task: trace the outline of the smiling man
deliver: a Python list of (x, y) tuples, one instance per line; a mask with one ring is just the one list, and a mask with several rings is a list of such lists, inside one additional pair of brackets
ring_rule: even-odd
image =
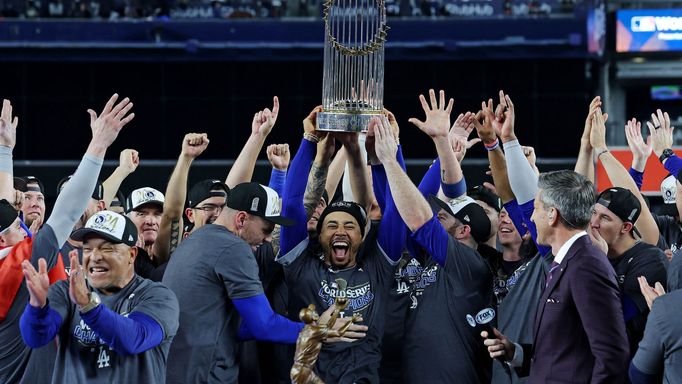
[(83, 266), (79, 263), (77, 253), (73, 250), (70, 256), (71, 273), (69, 279), (49, 287), (45, 259), (40, 259), (38, 272), (27, 260), (22, 265), (30, 297), (20, 323), (23, 340), (33, 349), (49, 343), (58, 334), (60, 343), (52, 382), (87, 383), (136, 382), (165, 383), (166, 356), (178, 326), (178, 302), (173, 293), (163, 285), (135, 275), (133, 266), (137, 251), (136, 247), (137, 231), (131, 220), (124, 216), (110, 211), (102, 211), (89, 219), (84, 228), (73, 233), (72, 238), (83, 243)]

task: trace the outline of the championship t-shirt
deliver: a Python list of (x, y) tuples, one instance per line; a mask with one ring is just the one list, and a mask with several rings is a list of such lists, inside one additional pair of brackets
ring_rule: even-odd
[[(42, 361), (41, 356), (54, 356), (55, 344), (49, 344), (37, 350), (33, 350), (26, 345), (22, 338), (19, 326), (19, 322), (30, 296), (23, 280), (5, 319), (0, 322), (0, 383), (17, 383), (23, 376), (26, 383), (43, 382), (45, 376), (50, 377), (52, 372), (48, 366), (46, 370), (26, 370), (30, 359), (34, 361), (32, 355), (38, 351), (37, 359)], [(53, 229), (46, 223), (34, 237), (32, 245), (31, 263), (37, 271), (39, 257), (47, 260), (48, 271), (56, 265), (59, 249)]]
[(180, 244), (168, 262), (163, 281), (177, 296), (180, 307), (180, 327), (169, 354), (167, 374), (167, 383), (192, 383), (203, 382), (236, 383), (238, 375), (238, 365), (236, 359), (237, 336), (241, 317), (232, 303), (232, 299), (244, 299), (264, 293), (258, 274), (259, 269), (250, 246), (243, 240), (220, 225), (208, 224), (197, 230)]
[[(334, 304), (336, 297), (345, 296), (348, 300), (348, 306), (340, 315), (345, 318), (359, 315), (364, 319), (360, 324), (368, 326), (366, 337), (352, 343), (332, 343), (323, 345), (315, 368), (322, 380), (328, 383), (348, 384), (353, 383), (379, 383), (378, 370), (381, 358), (380, 344), (384, 326), (386, 295), (392, 280), (395, 263), (386, 255), (377, 242), (377, 226), (372, 226), (358, 252), (355, 266), (340, 270), (336, 270), (327, 265), (319, 247), (309, 247), (307, 238), (285, 255), (276, 260), (284, 265), (285, 277), (289, 291), (289, 318), (297, 320), (299, 310), (313, 303), (320, 314)], [(346, 285), (345, 292), (339, 289), (339, 279), (345, 280)]]
[(666, 287), (667, 281), (667, 272), (660, 259), (663, 252), (658, 248), (643, 242), (638, 242), (619, 257), (609, 260), (615, 271), (620, 290), (625, 323), (629, 342), (631, 356), (634, 356), (645, 329), (649, 309), (640, 289), (638, 277), (645, 276), (651, 285), (658, 281)]
[(62, 319), (62, 323), (59, 333), (59, 348), (52, 383), (59, 383), (165, 383), (166, 360), (171, 343), (178, 327), (178, 303), (173, 293), (163, 285), (134, 275), (132, 280), (118, 292), (108, 295), (99, 292), (102, 304), (116, 313), (125, 316), (135, 312), (142, 313), (154, 319), (163, 329), (163, 340), (159, 345), (139, 354), (129, 355), (120, 354), (112, 349), (81, 319), (78, 307), (70, 301), (68, 281), (60, 281), (50, 288), (48, 298), (50, 307), (59, 313)]
[(421, 245), (439, 243), (436, 247), (447, 252), (439, 257), (445, 260), (445, 265), (440, 265), (432, 254), (426, 256), (423, 270), (415, 284), (414, 296), (415, 301), (408, 316), (403, 354), (403, 372), (406, 383), (480, 383), (489, 381), (491, 360), (485, 350), (480, 334), (480, 321), (486, 320), (495, 313), (490, 307), (492, 296), (492, 275), (486, 262), (477, 252), (454, 239), (446, 233), (435, 217), (413, 233), (411, 237)]

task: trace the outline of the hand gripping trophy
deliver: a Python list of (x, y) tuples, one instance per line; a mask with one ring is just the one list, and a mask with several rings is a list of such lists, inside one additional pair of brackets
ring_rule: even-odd
[(317, 128), (322, 131), (355, 132), (366, 131), (370, 119), (374, 116), (382, 115), (384, 90), (384, 45), (388, 30), (384, 0), (325, 0), (324, 7), (325, 35), (323, 74), (323, 112), (317, 115)]
[[(297, 341), (294, 362), (290, 372), (290, 377), (293, 384), (325, 384), (314, 372), (314, 365), (318, 357), (322, 347), (322, 343), (329, 337), (342, 337), (348, 329), (357, 319), (355, 315), (337, 331), (332, 329), (341, 312), (347, 307), (348, 301), (345, 295), (336, 297), (333, 311), (327, 323), (318, 325), (319, 317), (313, 304), (300, 310), (299, 318), (306, 324), (299, 334)], [(347, 284), (345, 280), (341, 279), (336, 279), (339, 292), (345, 292)]]

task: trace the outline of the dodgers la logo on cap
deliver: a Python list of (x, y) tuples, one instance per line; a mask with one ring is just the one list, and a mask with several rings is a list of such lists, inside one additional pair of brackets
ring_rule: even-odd
[(118, 239), (122, 239), (125, 226), (125, 219), (120, 215), (110, 211), (103, 211), (91, 217), (87, 222), (85, 227), (107, 234)]

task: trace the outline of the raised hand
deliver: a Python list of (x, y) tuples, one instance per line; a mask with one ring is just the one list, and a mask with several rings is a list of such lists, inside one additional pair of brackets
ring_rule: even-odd
[(322, 112), (323, 108), (320, 104), (319, 106), (315, 107), (303, 121), (304, 133), (310, 134), (320, 138), (325, 135), (321, 132), (317, 131), (316, 119), (318, 113)]
[(15, 210), (20, 211), (23, 203), (24, 197), (24, 193), (18, 190), (14, 190), (14, 200), (12, 204)]
[(90, 299), (89, 294), (89, 289), (86, 283), (83, 269), (78, 259), (78, 250), (73, 250), (69, 253), (70, 263), (69, 286), (69, 295), (73, 303), (81, 307), (87, 305)]
[(18, 117), (12, 118), (12, 106), (9, 100), (4, 99), (3, 102), (2, 109), (0, 113), (0, 145), (7, 146), (13, 149), (16, 143), (16, 130), (18, 123)]
[(42, 225), (43, 221), (42, 215), (33, 221), (29, 229), (29, 230), (34, 237), (38, 232)]
[(396, 140), (390, 128), (388, 121), (374, 116), (370, 121), (369, 125), (371, 130), (373, 130), (375, 138), (375, 142), (374, 146), (376, 154), (381, 163), (385, 164), (392, 161), (396, 161), (397, 145)]
[(515, 114), (514, 105), (509, 96), (501, 90), (499, 92), (499, 104), (495, 111), (495, 117), (493, 121), (493, 128), (502, 141), (503, 143), (517, 139), (516, 138), (514, 128)]
[(119, 167), (128, 174), (132, 174), (136, 170), (139, 165), (140, 160), (139, 158), (139, 154), (136, 150), (132, 149), (124, 149), (120, 154), (119, 163)]
[(205, 151), (210, 141), (205, 133), (189, 133), (184, 136), (182, 144), (182, 149), (181, 154), (192, 159), (195, 159)]
[(465, 142), (465, 149), (467, 150), (477, 143), (482, 141), (480, 138), (474, 138), (469, 141), (469, 137), (474, 129), (475, 128), (473, 122), (475, 118), (475, 114), (471, 112), (467, 112), (464, 114), (459, 114), (457, 118), (453, 124), (450, 130), (449, 135), (450, 141), (454, 148), (455, 139), (460, 139), (459, 141)]
[(40, 258), (38, 262), (39, 269), (37, 272), (29, 260), (24, 260), (21, 265), (24, 276), (26, 280), (26, 285), (30, 295), (30, 299), (29, 301), (30, 305), (37, 308), (41, 308), (45, 306), (47, 302), (48, 291), (49, 287), (49, 279), (47, 269), (47, 264), (44, 258)]
[(597, 108), (595, 112), (592, 117), (592, 121), (590, 131), (590, 142), (593, 148), (597, 151), (602, 151), (607, 149), (605, 135), (606, 135), (606, 131), (604, 115), (602, 115), (601, 108)]
[(481, 103), (482, 109), (475, 116), (473, 120), (473, 124), (477, 132), (478, 137), (482, 140), (485, 145), (493, 144), (497, 138), (497, 134), (493, 128), (494, 114), (492, 108), (493, 103), (491, 98), (487, 103), (485, 101)]
[(660, 282), (656, 282), (655, 287), (650, 286), (645, 276), (639, 276), (638, 281), (640, 286), (640, 290), (642, 293), (650, 310), (652, 306), (654, 301), (654, 300), (660, 296), (664, 295), (666, 292), (664, 288)]
[(135, 118), (135, 113), (128, 114), (133, 107), (133, 103), (127, 97), (117, 104), (118, 94), (114, 94), (107, 103), (99, 116), (91, 109), (86, 110), (90, 115), (90, 124), (93, 135), (91, 143), (97, 151), (97, 155), (103, 155), (106, 150), (114, 141), (123, 127)]
[(591, 146), (590, 141), (590, 137), (592, 121), (593, 116), (596, 111), (596, 109), (600, 108), (602, 104), (600, 96), (597, 96), (591, 101), (585, 123), (583, 134), (581, 138), (582, 144)]
[(668, 148), (671, 148), (673, 144), (673, 132), (674, 128), (671, 125), (669, 116), (667, 112), (663, 113), (659, 108), (655, 114), (651, 113), (652, 120), (646, 122), (649, 129), (653, 151), (657, 157), (660, 157), (663, 151)]
[(467, 148), (467, 143), (463, 139), (456, 137), (451, 137), (451, 141), (450, 142), (451, 144), (456, 157), (457, 161), (461, 163), (466, 154)]
[(252, 123), (252, 134), (256, 135), (260, 135), (262, 137), (266, 137), (271, 131), (276, 122), (278, 116), (279, 108), (279, 101), (277, 96), (273, 96), (273, 106), (272, 110), (265, 108), (264, 110), (257, 112), (254, 116)]
[(643, 139), (641, 132), (641, 123), (634, 118), (629, 120), (625, 126), (625, 133), (628, 145), (630, 150), (633, 155), (633, 168), (641, 172), (643, 171), (647, 161), (653, 150), (651, 142), (651, 136), (648, 137), (646, 143)]
[(410, 118), (408, 121), (416, 126), (425, 133), (431, 137), (447, 137), (450, 126), (450, 116), (454, 102), (455, 101), (451, 98), (446, 106), (445, 101), (445, 95), (443, 89), (439, 93), (439, 102), (437, 102), (434, 90), (430, 88), (429, 93), (431, 105), (428, 104), (424, 96), (420, 94), (419, 98), (423, 109), (426, 115), (426, 121), (421, 121), (416, 118)]
[(267, 147), (266, 152), (268, 158), (273, 168), (282, 171), (286, 171), (288, 168), (290, 160), (290, 153), (288, 144), (273, 144)]
[(389, 123), (392, 129), (394, 137), (398, 140), (400, 131), (399, 126), (395, 117), (393, 113), (387, 109), (385, 108), (384, 107), (383, 112), (387, 117)]

